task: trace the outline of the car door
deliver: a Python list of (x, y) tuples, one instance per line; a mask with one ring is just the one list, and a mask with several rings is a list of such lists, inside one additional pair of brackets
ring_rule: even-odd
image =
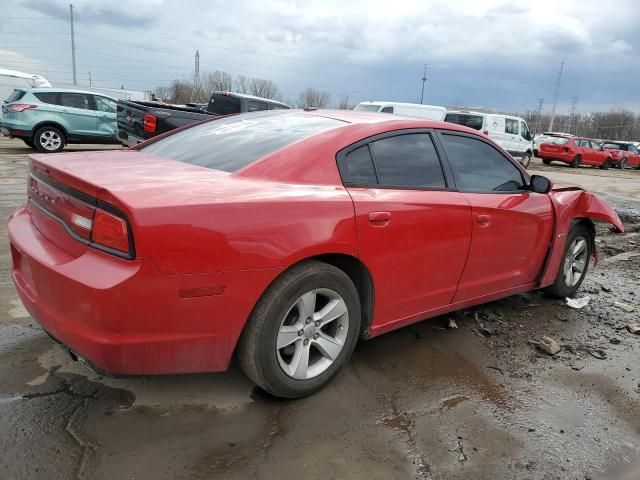
[(505, 136), (507, 144), (507, 148), (505, 148), (509, 154), (515, 157), (519, 156), (520, 142), (519, 144), (520, 132), (519, 123), (516, 119), (505, 117)]
[(593, 159), (593, 165), (601, 166), (609, 155), (598, 142), (591, 140), (590, 143)]
[(529, 129), (527, 125), (524, 121), (520, 120), (520, 133), (518, 137), (518, 141), (519, 145), (518, 149), (520, 154), (519, 156), (523, 156), (526, 151), (532, 148), (532, 137), (530, 133)]
[(451, 167), (457, 188), (471, 205), (473, 230), (471, 247), (464, 271), (459, 283), (454, 302), (464, 301), (485, 296), (535, 282), (542, 268), (551, 239), (553, 228), (553, 209), (548, 195), (530, 192), (526, 186), (527, 179), (524, 173), (507, 157), (488, 141), (469, 135), (443, 131), (438, 134)]
[(405, 130), (376, 136), (344, 150), (337, 156), (342, 178), (353, 200), (358, 234), (360, 258), (369, 269), (375, 284), (375, 308), (373, 326), (388, 325), (449, 304), (453, 299), (469, 250), (471, 234), (471, 208), (463, 195), (451, 188), (451, 180), (445, 176), (431, 133), (426, 131)]
[(97, 127), (96, 116), (93, 106), (91, 95), (83, 93), (67, 92), (60, 92), (60, 98), (61, 114), (63, 115), (68, 126), (68, 134), (73, 137), (86, 137), (95, 136)]
[(116, 120), (117, 102), (112, 99), (98, 95), (94, 95), (96, 118), (96, 135), (105, 138), (116, 138), (117, 127)]

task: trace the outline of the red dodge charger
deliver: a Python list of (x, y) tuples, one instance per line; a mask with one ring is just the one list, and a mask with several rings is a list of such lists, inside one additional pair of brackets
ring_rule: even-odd
[(14, 285), (27, 309), (51, 336), (96, 370), (114, 374), (153, 374), (224, 371), (235, 353), (248, 377), (274, 395), (293, 398), (311, 394), (329, 381), (350, 356), (358, 338), (370, 338), (417, 321), (517, 293), (542, 288), (562, 298), (574, 294), (586, 275), (591, 255), (596, 258), (593, 220), (603, 220), (622, 233), (621, 221), (610, 204), (578, 188), (554, 188), (545, 177), (531, 176), (501, 148), (474, 130), (452, 124), (354, 111), (268, 111), (218, 118), (157, 137), (130, 150), (31, 156), (27, 203), (9, 218)]

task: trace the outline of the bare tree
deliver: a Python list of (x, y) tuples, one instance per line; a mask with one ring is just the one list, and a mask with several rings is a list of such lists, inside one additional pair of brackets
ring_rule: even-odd
[(154, 93), (158, 99), (162, 101), (167, 102), (171, 100), (171, 90), (169, 87), (165, 86), (159, 86), (154, 89)]
[(340, 100), (336, 106), (337, 109), (348, 110), (352, 110), (355, 106), (349, 103), (349, 101), (348, 96), (342, 96)]
[(278, 94), (278, 88), (276, 84), (272, 81), (258, 78), (251, 78), (248, 85), (250, 94), (253, 95), (265, 98), (274, 99)]
[(209, 97), (213, 91), (228, 91), (232, 90), (233, 86), (232, 76), (225, 72), (221, 71), (205, 72), (201, 81), (202, 89)]
[(235, 80), (236, 90), (237, 92), (247, 94), (249, 93), (250, 86), (249, 88), (250, 81), (250, 78), (242, 75), (238, 75)]
[(184, 104), (193, 101), (194, 93), (194, 86), (192, 82), (185, 80), (179, 80), (177, 79), (172, 81), (169, 87), (169, 98), (172, 103)]
[(312, 107), (315, 108), (325, 108), (329, 105), (330, 101), (330, 93), (324, 92), (311, 88), (307, 88), (301, 92), (299, 98), (299, 107), (304, 108)]

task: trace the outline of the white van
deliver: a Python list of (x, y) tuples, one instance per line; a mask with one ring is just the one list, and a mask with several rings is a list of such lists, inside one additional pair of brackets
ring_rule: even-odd
[(446, 112), (445, 122), (466, 126), (482, 132), (503, 148), (521, 163), (526, 169), (530, 163), (533, 152), (532, 136), (526, 122), (522, 118), (507, 115), (458, 110), (452, 111), (451, 110)]
[(361, 102), (353, 109), (359, 111), (363, 111), (389, 113), (398, 115), (414, 117), (439, 121), (443, 121), (446, 114), (446, 107), (419, 104), (379, 101), (373, 101), (369, 102)]

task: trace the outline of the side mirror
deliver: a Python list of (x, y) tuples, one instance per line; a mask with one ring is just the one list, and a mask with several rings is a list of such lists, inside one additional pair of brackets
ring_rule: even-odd
[(529, 190), (535, 193), (540, 193), (544, 194), (548, 193), (551, 189), (552, 185), (550, 180), (544, 176), (538, 175), (533, 175), (530, 177)]

